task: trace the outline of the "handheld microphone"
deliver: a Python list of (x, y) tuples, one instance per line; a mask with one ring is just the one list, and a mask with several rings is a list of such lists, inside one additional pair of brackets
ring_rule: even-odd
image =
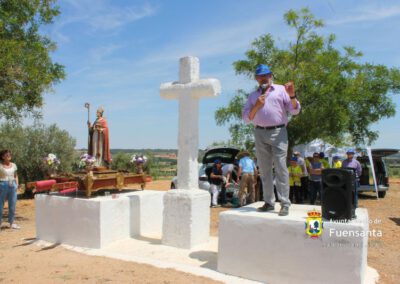
[(261, 94), (265, 94), (265, 93), (268, 89), (269, 88), (269, 84), (263, 84), (261, 85), (260, 86), (261, 90)]

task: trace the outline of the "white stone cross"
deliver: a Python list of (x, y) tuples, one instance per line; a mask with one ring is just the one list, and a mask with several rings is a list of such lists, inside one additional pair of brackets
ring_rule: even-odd
[(162, 98), (169, 99), (178, 99), (179, 103), (179, 122), (178, 145), (178, 189), (198, 189), (198, 184), (198, 117), (199, 99), (205, 97), (214, 97), (220, 94), (221, 90), (221, 86), (219, 80), (215, 79), (199, 79), (199, 59), (196, 57), (184, 57), (180, 59), (179, 82), (172, 82), (160, 84), (160, 94)]

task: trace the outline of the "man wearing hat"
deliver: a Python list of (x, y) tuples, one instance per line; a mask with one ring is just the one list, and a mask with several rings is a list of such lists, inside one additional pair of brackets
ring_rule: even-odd
[(250, 203), (255, 202), (255, 177), (257, 177), (257, 170), (256, 166), (254, 162), (250, 157), (250, 153), (247, 151), (243, 151), (237, 156), (240, 157), (239, 163), (238, 176), (240, 177), (240, 181), (239, 202), (240, 206), (245, 206), (247, 198), (247, 194), (249, 195)]
[(320, 153), (314, 151), (313, 156), (313, 157), (309, 164), (309, 168), (308, 171), (310, 173), (309, 180), (309, 187), (308, 185), (310, 196), (310, 204), (313, 205), (315, 204), (317, 199), (322, 200), (322, 171), (324, 168), (324, 166), (320, 159)]
[(342, 163), (339, 156), (335, 155), (333, 158), (333, 168), (340, 168), (342, 167)]
[(330, 168), (329, 161), (325, 158), (325, 154), (324, 152), (320, 152), (319, 154), (321, 163), (322, 163), (325, 169)]
[(293, 81), (284, 85), (286, 86), (274, 84), (272, 72), (268, 66), (261, 64), (256, 67), (255, 74), (255, 79), (259, 85), (257, 89), (249, 95), (247, 102), (242, 111), (242, 117), (246, 123), (252, 123), (255, 127), (255, 136), (256, 152), (259, 169), (263, 187), (263, 194), (265, 203), (258, 211), (274, 211), (275, 197), (273, 189), (273, 184), (272, 167), (274, 164), (276, 175), (276, 187), (278, 192), (281, 196), (281, 209), (278, 215), (283, 216), (288, 215), (290, 206), (289, 193), (289, 176), (286, 164), (288, 145), (288, 139), (286, 126), (288, 122), (288, 112), (292, 115), (297, 115), (300, 111), (300, 104), (295, 94)]
[[(354, 157), (355, 153), (355, 149), (351, 148), (346, 151), (347, 159), (345, 159), (342, 163), (342, 168), (350, 168), (354, 170), (356, 175), (356, 181), (354, 197), (354, 205), (356, 209), (358, 206), (358, 195), (359, 179), (361, 175), (362, 171), (362, 168), (360, 162)], [(353, 214), (354, 216), (354, 211)]]

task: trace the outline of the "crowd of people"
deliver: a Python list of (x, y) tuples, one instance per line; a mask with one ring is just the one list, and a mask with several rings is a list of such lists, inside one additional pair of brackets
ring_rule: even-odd
[[(351, 148), (346, 151), (347, 158), (342, 161), (339, 156), (333, 156), (332, 165), (330, 165), (323, 152), (314, 152), (312, 156), (304, 159), (299, 152), (294, 152), (288, 169), (289, 171), (290, 195), (290, 202), (300, 204), (308, 202), (310, 204), (320, 203), (322, 198), (322, 170), (329, 168), (343, 168), (352, 169), (355, 171), (356, 179), (356, 187), (355, 185), (356, 191), (359, 185), (359, 179), (361, 175), (361, 165), (354, 156), (355, 150)], [(357, 197), (355, 197), (355, 203), (357, 206)]]
[[(222, 165), (222, 161), (220, 159), (216, 159), (210, 175), (210, 192), (212, 196), (211, 207), (221, 207), (218, 203), (220, 192), (221, 194), (221, 204), (230, 207), (234, 205), (227, 201), (226, 190), (230, 184), (240, 185), (240, 187), (237, 198), (238, 198), (238, 206), (242, 206), (249, 202), (251, 203), (256, 201), (256, 194), (254, 187), (257, 181), (257, 168), (255, 162), (250, 157), (250, 153), (246, 151), (242, 151), (239, 155), (240, 159), (236, 160), (234, 164), (226, 164)], [(236, 175), (233, 174), (236, 167)]]
[[(212, 196), (212, 202), (211, 207), (227, 206), (228, 207), (235, 206), (239, 207), (261, 200), (263, 196), (263, 189), (258, 167), (255, 161), (250, 157), (250, 153), (245, 150), (238, 154), (238, 159), (232, 164), (222, 164), (220, 159), (215, 160), (210, 177), (210, 192)], [(356, 190), (359, 185), (359, 178), (361, 175), (361, 165), (354, 156), (355, 152), (354, 149), (348, 149), (346, 154), (347, 158), (342, 161), (339, 156), (334, 156), (331, 165), (323, 152), (314, 152), (312, 156), (306, 158), (302, 157), (300, 152), (294, 152), (290, 159), (287, 169), (289, 174), (289, 199), (291, 204), (321, 204), (322, 194), (322, 170), (330, 168), (353, 168), (356, 176)], [(239, 189), (237, 196), (238, 202), (227, 202), (226, 193), (226, 189), (231, 184), (236, 184)], [(275, 169), (273, 174), (274, 194), (276, 200), (280, 201), (282, 197), (276, 188)], [(357, 205), (357, 197), (354, 204)], [(235, 175), (231, 174), (235, 171)]]

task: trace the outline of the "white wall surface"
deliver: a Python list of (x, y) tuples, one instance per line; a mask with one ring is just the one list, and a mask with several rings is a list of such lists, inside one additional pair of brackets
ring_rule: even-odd
[(363, 283), (367, 264), (367, 255), (368, 237), (342, 237), (330, 236), (329, 230), (333, 228), (342, 231), (358, 231), (359, 233), (368, 231), (368, 217), (367, 210), (360, 208), (356, 210), (357, 219), (349, 223), (340, 223), (324, 222), (324, 229), (322, 235), (316, 239), (310, 238), (305, 231), (306, 213), (314, 208), (321, 212), (320, 206), (296, 205), (291, 205), (289, 216), (282, 217), (277, 215), (279, 205), (275, 213), (265, 212), (257, 212), (256, 208), (262, 205), (261, 201), (235, 210), (227, 211), (220, 213), (219, 236), (218, 269), (221, 272), (263, 282), (274, 283)]

